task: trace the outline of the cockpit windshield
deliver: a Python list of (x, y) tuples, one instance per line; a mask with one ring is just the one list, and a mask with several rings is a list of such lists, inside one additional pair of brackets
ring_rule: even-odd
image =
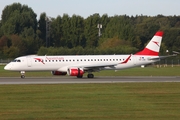
[(21, 62), (21, 60), (17, 59), (15, 59), (11, 62)]

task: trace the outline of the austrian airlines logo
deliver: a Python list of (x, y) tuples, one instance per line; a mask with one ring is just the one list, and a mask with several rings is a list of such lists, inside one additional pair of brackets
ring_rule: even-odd
[(45, 64), (43, 61), (43, 59), (39, 58), (33, 58), (36, 60), (44, 64)]
[(153, 41), (151, 42), (155, 43), (158, 47), (159, 46), (159, 42)]

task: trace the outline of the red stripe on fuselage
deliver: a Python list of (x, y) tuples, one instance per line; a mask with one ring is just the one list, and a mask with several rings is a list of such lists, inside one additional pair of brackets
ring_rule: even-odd
[(120, 63), (120, 64), (124, 64), (128, 62), (131, 56), (131, 54), (126, 60)]

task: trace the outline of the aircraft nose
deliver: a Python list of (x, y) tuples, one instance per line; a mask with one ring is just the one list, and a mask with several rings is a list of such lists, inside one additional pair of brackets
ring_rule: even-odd
[(7, 64), (4, 68), (4, 70), (10, 70), (11, 68), (9, 64)]

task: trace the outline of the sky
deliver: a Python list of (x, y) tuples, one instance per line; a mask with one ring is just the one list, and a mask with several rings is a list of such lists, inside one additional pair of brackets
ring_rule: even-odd
[(175, 16), (173, 15), (179, 16), (180, 14), (180, 0), (1, 0), (0, 5), (0, 17), (2, 14), (2, 10), (6, 7), (4, 6), (10, 5), (16, 2), (17, 3), (18, 2), (29, 7), (33, 9), (33, 10), (37, 15), (37, 19), (39, 19), (40, 14), (44, 12), (45, 12), (47, 16), (51, 17), (56, 18), (58, 15), (63, 16), (63, 14), (67, 14), (70, 16), (74, 15), (73, 14), (82, 16), (82, 17), (86, 18), (91, 15), (98, 13), (102, 16), (103, 14), (107, 14), (109, 16), (120, 15), (124, 15), (133, 16), (140, 15), (155, 16), (159, 14), (166, 16)]

